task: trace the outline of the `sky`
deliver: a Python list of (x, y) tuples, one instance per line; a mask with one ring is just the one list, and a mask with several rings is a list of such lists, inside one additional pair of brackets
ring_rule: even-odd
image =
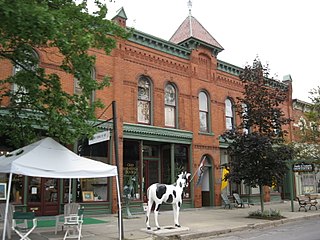
[[(240, 67), (252, 64), (254, 59), (258, 57), (263, 65), (268, 65), (270, 70), (270, 76), (281, 81), (285, 75), (291, 74), (293, 89), (293, 98), (311, 103), (309, 91), (320, 86), (320, 60), (320, 36), (319, 32), (320, 22), (320, 0), (314, 0), (215, 0), (192, 0), (191, 13), (202, 25), (222, 46), (224, 50), (218, 54), (218, 59)], [(138, 30), (168, 41), (184, 20), (189, 16), (188, 0), (105, 0), (109, 10), (106, 18), (110, 19), (116, 15), (117, 10), (123, 7), (127, 16), (127, 26), (132, 27)]]

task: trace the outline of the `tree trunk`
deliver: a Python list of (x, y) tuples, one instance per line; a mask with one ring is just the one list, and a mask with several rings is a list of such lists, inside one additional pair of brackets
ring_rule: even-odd
[(259, 185), (260, 194), (260, 198), (261, 210), (262, 214), (264, 211), (264, 190), (262, 185)]

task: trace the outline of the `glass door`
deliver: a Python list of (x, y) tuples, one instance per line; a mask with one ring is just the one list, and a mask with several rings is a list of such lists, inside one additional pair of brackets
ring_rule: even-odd
[(42, 210), (42, 215), (57, 215), (58, 213), (59, 205), (59, 201), (58, 194), (59, 196), (58, 185), (58, 179), (52, 178), (43, 178), (42, 181), (43, 197), (42, 206), (43, 212)]
[(59, 212), (59, 190), (58, 186), (59, 180), (57, 179), (51, 178), (29, 177), (27, 205), (28, 207), (28, 211), (35, 211), (37, 215), (57, 215)]

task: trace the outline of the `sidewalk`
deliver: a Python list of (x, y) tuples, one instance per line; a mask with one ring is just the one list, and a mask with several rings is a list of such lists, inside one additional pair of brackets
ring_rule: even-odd
[[(320, 210), (311, 210), (298, 212), (298, 204), (295, 202), (294, 208), (296, 212), (291, 212), (291, 202), (279, 203), (265, 204), (265, 210), (273, 209), (280, 210), (281, 215), (287, 218), (273, 221), (247, 218), (248, 212), (255, 211), (260, 209), (260, 205), (243, 208), (223, 209), (222, 207), (191, 209), (185, 209), (180, 211), (180, 222), (181, 228), (174, 228), (172, 211), (160, 211), (158, 219), (161, 229), (156, 231), (153, 213), (150, 216), (150, 223), (152, 230), (147, 231), (145, 223), (145, 214), (134, 215), (134, 218), (127, 219), (123, 218), (124, 235), (124, 239), (132, 240), (172, 239), (193, 239), (221, 234), (224, 233), (243, 230), (253, 228), (260, 228), (270, 226), (274, 226), (288, 222), (301, 220), (305, 218), (313, 218), (320, 217)], [(118, 239), (118, 220), (117, 215), (109, 214), (111, 215), (95, 216), (96, 219), (107, 221), (107, 224), (101, 224), (83, 225), (83, 235), (82, 240), (105, 240)], [(38, 228), (35, 233), (30, 236), (32, 240), (56, 240), (64, 238), (62, 230), (55, 236), (52, 229)], [(17, 239), (15, 234), (13, 234), (13, 240)]]

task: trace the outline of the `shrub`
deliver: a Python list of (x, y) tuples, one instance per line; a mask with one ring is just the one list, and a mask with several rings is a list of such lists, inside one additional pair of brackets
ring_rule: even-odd
[(252, 218), (269, 219), (273, 220), (276, 219), (280, 219), (285, 218), (281, 215), (280, 210), (272, 209), (269, 210), (266, 210), (262, 212), (260, 211), (262, 210), (252, 211), (254, 212), (249, 212), (249, 217)]

